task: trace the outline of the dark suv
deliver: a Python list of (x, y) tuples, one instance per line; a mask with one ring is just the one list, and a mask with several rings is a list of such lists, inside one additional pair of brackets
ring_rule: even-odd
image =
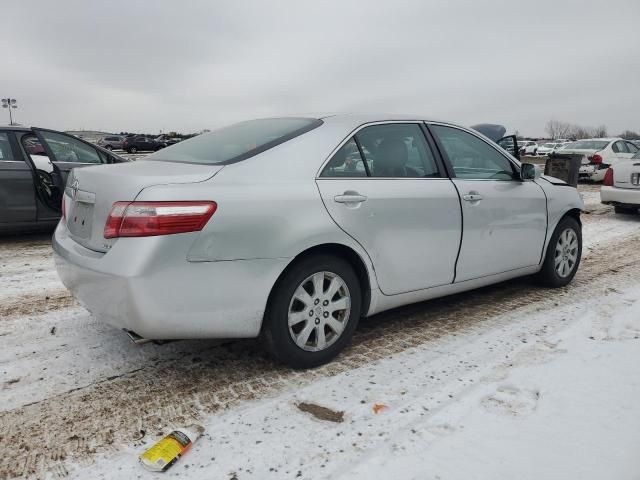
[(136, 135), (138, 136), (129, 137), (125, 138), (122, 145), (122, 148), (129, 153), (136, 153), (139, 151), (156, 151), (163, 148), (167, 146), (167, 144), (152, 137), (143, 135)]
[(125, 162), (127, 160), (103, 148), (93, 145), (78, 138), (61, 132), (43, 129), (9, 126), (0, 128), (0, 233), (13, 233), (54, 228), (61, 216), (61, 199), (67, 175), (71, 169), (96, 165)]

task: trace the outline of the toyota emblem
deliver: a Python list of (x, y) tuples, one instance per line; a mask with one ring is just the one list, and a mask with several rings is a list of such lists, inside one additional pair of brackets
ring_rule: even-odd
[(76, 199), (79, 188), (79, 183), (78, 179), (74, 179), (71, 186), (72, 192), (72, 199), (74, 200)]

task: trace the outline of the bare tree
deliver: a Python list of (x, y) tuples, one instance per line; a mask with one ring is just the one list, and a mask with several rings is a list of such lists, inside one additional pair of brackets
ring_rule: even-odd
[(636, 132), (628, 130), (627, 130), (622, 133), (619, 136), (624, 139), (631, 140), (640, 139), (640, 134)]
[(607, 129), (605, 125), (601, 125), (597, 127), (586, 127), (555, 120), (549, 120), (545, 126), (545, 130), (552, 139), (566, 138), (579, 139), (599, 137), (607, 137)]
[(572, 127), (569, 123), (555, 120), (549, 120), (545, 126), (545, 130), (551, 139), (566, 138), (569, 134)]
[(607, 128), (605, 125), (601, 125), (592, 130), (593, 135), (591, 136), (598, 138), (607, 137), (608, 135)]

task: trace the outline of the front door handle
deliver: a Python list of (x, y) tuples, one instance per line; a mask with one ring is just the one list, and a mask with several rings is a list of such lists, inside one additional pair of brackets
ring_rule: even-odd
[(338, 203), (346, 203), (344, 204), (353, 203), (361, 203), (367, 200), (367, 197), (356, 192), (347, 191), (343, 194), (334, 196), (334, 201)]
[(463, 200), (470, 202), (477, 202), (483, 199), (482, 195), (476, 192), (471, 192), (462, 196)]

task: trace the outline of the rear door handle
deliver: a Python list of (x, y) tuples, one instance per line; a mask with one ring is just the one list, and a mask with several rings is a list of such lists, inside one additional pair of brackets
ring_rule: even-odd
[(356, 192), (346, 192), (341, 195), (334, 196), (334, 201), (338, 203), (361, 203), (367, 200), (367, 197)]
[(479, 201), (483, 199), (482, 195), (481, 195), (477, 193), (471, 193), (463, 195), (463, 200), (470, 202), (475, 202)]

